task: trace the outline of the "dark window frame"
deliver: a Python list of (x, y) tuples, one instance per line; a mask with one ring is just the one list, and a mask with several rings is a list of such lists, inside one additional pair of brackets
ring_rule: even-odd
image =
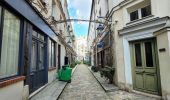
[[(142, 8), (141, 9), (141, 17), (144, 18), (148, 16), (152, 15), (151, 9), (151, 5), (148, 5)], [(145, 13), (143, 12), (146, 11)], [(148, 11), (150, 12), (147, 12)]]
[[(130, 13), (130, 21), (134, 21), (139, 19), (139, 15), (138, 10), (136, 10)], [(137, 14), (136, 16), (132, 16), (136, 14)], [(136, 17), (138, 18), (135, 18)]]

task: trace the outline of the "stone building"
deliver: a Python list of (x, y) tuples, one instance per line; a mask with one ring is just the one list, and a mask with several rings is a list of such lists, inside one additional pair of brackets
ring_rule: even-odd
[[(169, 73), (169, 34), (170, 10), (170, 1), (168, 0), (158, 1), (160, 0), (108, 0), (108, 15), (104, 16), (104, 17), (110, 26), (111, 33), (113, 38), (112, 50), (114, 51), (112, 55), (113, 57), (113, 66), (115, 67), (114, 82), (118, 87), (124, 90), (136, 92), (147, 95), (165, 99), (166, 100), (170, 100), (170, 87), (169, 82), (170, 84)], [(91, 38), (91, 35), (95, 34), (96, 27), (95, 27), (91, 24), (89, 32), (89, 38)], [(96, 14), (96, 10), (94, 9), (95, 5), (92, 5), (92, 11), (91, 16), (93, 16)], [(93, 0), (94, 4), (102, 1), (99, 0)], [(97, 37), (93, 36), (94, 38), (90, 39), (91, 42)], [(92, 53), (95, 51), (91, 49)], [(94, 19), (93, 17), (90, 19)]]
[(63, 22), (65, 23), (57, 23), (57, 21), (69, 19), (69, 16), (67, 8), (67, 0), (1, 0), (0, 3), (0, 47), (0, 96), (2, 100), (21, 100), (32, 96), (37, 90), (42, 89), (46, 85), (47, 85), (56, 79), (56, 74), (57, 70), (61, 68), (61, 66), (67, 63), (72, 63), (75, 57), (75, 52), (73, 48), (74, 46), (74, 32), (73, 34), (71, 23)]

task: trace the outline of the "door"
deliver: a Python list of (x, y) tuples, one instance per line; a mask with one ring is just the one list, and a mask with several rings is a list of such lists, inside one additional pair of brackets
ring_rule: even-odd
[(44, 43), (41, 42), (37, 40), (33, 39), (32, 44), (32, 49), (31, 53), (32, 53), (31, 57), (31, 61), (30, 76), (30, 93), (34, 92), (36, 90), (45, 84), (45, 73), (44, 60), (45, 48)]
[(154, 39), (152, 39), (148, 40), (138, 41), (132, 42), (131, 47), (132, 55), (133, 73), (133, 77), (134, 87), (137, 91), (138, 90), (154, 94), (158, 94), (160, 93), (160, 89), (159, 74), (158, 74), (159, 72), (157, 59), (157, 55), (155, 41)]

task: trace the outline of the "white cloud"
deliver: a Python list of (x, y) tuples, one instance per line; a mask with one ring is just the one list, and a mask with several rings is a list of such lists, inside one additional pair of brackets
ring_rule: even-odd
[(77, 10), (76, 13), (76, 18), (85, 19), (89, 19), (90, 15), (91, 8), (91, 4), (92, 0), (68, 0), (68, 4), (69, 8), (73, 8)]

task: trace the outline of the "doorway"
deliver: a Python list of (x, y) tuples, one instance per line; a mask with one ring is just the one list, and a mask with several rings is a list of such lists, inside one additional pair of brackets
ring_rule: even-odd
[(44, 36), (37, 33), (39, 35), (36, 35), (42, 38), (40, 40), (40, 38), (38, 39), (37, 37), (33, 36), (32, 43), (31, 56), (31, 60), (30, 75), (30, 81), (29, 83), (30, 93), (34, 92), (36, 90), (42, 86), (46, 83), (46, 78), (45, 80), (46, 75), (45, 70), (45, 47)]
[(148, 40), (144, 40), (131, 42), (131, 57), (132, 61), (133, 77), (133, 83), (134, 89), (145, 92), (153, 94), (155, 94), (159, 95), (160, 93), (160, 84), (159, 73), (159, 69), (157, 55), (156, 47), (156, 43), (155, 39), (146, 39)]

